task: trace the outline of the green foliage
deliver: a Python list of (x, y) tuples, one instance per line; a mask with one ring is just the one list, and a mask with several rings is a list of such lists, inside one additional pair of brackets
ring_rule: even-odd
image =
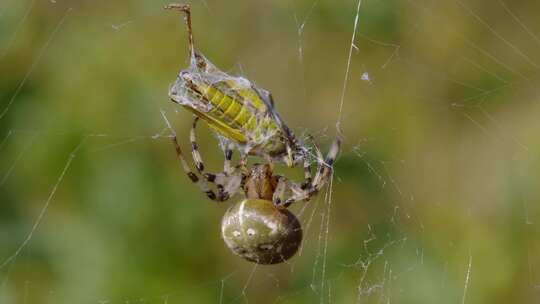
[[(331, 206), (325, 200), (326, 191), (307, 204), (291, 206), (304, 228), (303, 248), (289, 263), (257, 267), (231, 254), (220, 237), (221, 218), (232, 202), (217, 204), (208, 201), (185, 176), (179, 166), (159, 110), (164, 109), (178, 133), (183, 148), (187, 151), (191, 115), (168, 101), (168, 88), (188, 59), (184, 28), (177, 14), (162, 10), (162, 3), (148, 0), (118, 1), (4, 1), (0, 7), (0, 113), (6, 112), (0, 119), (0, 303), (330, 303), (459, 303), (537, 303), (540, 261), (538, 189), (540, 162), (538, 87), (538, 44), (496, 0), (466, 3), (489, 28), (454, 1), (363, 1), (343, 109), (345, 144), (335, 167)], [(240, 74), (272, 92), (279, 112), (298, 136), (311, 132), (325, 148), (333, 137), (357, 2), (353, 1), (318, 1), (309, 14), (316, 1), (205, 1), (192, 2), (196, 43), (212, 62), (230, 74)], [(211, 171), (221, 171), (223, 157), (214, 138), (201, 126), (200, 150)], [(507, 6), (533, 34), (539, 31), (536, 2), (507, 2)], [(284, 170), (289, 177), (302, 176), (300, 170)], [(370, 81), (361, 81), (363, 72), (369, 73)], [(514, 48), (491, 32), (504, 37)]]

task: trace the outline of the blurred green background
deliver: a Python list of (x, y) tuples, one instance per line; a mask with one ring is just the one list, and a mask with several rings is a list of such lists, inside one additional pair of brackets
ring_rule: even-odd
[[(231, 255), (220, 238), (220, 218), (231, 202), (216, 205), (204, 198), (180, 170), (159, 110), (163, 109), (176, 128), (184, 149), (188, 149), (188, 132), (192, 115), (167, 101), (168, 88), (187, 61), (186, 33), (177, 13), (162, 10), (163, 1), (66, 1), (2, 0), (0, 10), (0, 303), (531, 303), (540, 301), (540, 231), (539, 227), (540, 129), (539, 77), (540, 65), (540, 3), (536, 1), (484, 1), (373, 0), (362, 3), (343, 108), (344, 149), (335, 167), (331, 204), (327, 204), (323, 194), (309, 203), (292, 206), (305, 228), (304, 247), (289, 263), (273, 266), (256, 266)], [(296, 134), (312, 133), (326, 150), (335, 132), (357, 2), (321, 0), (291, 1), (191, 1), (196, 46), (224, 71), (245, 76), (272, 92), (279, 111)], [(200, 147), (209, 168), (218, 171), (224, 159), (207, 127), (200, 127)], [(300, 177), (301, 171), (284, 171), (289, 177)]]

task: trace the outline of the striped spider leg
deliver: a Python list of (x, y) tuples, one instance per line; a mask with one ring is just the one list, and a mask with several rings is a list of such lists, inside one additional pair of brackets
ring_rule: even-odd
[[(232, 152), (229, 148), (225, 149), (225, 156), (224, 171), (220, 173), (208, 173), (204, 172), (204, 164), (201, 156), (198, 150), (198, 146), (196, 142), (195, 131), (198, 118), (194, 120), (190, 134), (191, 147), (193, 159), (196, 165), (197, 171), (204, 179), (202, 179), (199, 175), (192, 171), (190, 166), (184, 156), (179, 144), (176, 133), (162, 111), (162, 115), (172, 135), (172, 140), (175, 147), (176, 154), (182, 168), (190, 180), (199, 187), (200, 190), (211, 200), (219, 202), (228, 200), (233, 195), (241, 189), (245, 175), (241, 172), (240, 167), (233, 168), (230, 164), (230, 160), (232, 156)], [(217, 189), (217, 194), (209, 187), (209, 183), (215, 184)]]
[[(190, 132), (191, 151), (195, 166), (200, 174), (209, 182), (215, 184), (218, 191), (218, 196), (225, 200), (229, 198), (239, 190), (239, 188), (243, 188), (243, 182), (245, 181), (247, 172), (247, 154), (242, 154), (240, 158), (240, 164), (234, 167), (231, 164), (233, 152), (233, 146), (226, 140), (221, 142), (225, 159), (224, 161), (223, 172), (217, 174), (204, 172), (204, 164), (198, 148), (196, 137), (196, 129), (199, 117), (195, 115)], [(237, 184), (239, 180), (241, 184)]]
[[(288, 207), (293, 203), (301, 201), (307, 201), (321, 190), (328, 181), (333, 171), (333, 165), (338, 154), (339, 153), (341, 141), (339, 140), (334, 141), (325, 159), (324, 158), (317, 144), (314, 142), (317, 160), (317, 169), (315, 177), (311, 180), (311, 173), (305, 170), (305, 175), (308, 176), (302, 184), (293, 182), (283, 177), (278, 177), (278, 183), (273, 198), (274, 204), (278, 205), (282, 204), (284, 207)], [(288, 198), (284, 199), (285, 193), (288, 191), (292, 192), (291, 193)]]
[(196, 128), (199, 118), (195, 114), (190, 134), (193, 159), (199, 172), (208, 182), (215, 183), (218, 190), (218, 197), (225, 201), (242, 188), (247, 198), (264, 198), (270, 200), (277, 206), (287, 207), (297, 201), (307, 201), (317, 194), (327, 182), (333, 170), (333, 164), (339, 152), (341, 141), (337, 140), (333, 143), (325, 159), (318, 145), (311, 135), (307, 137), (313, 142), (317, 160), (317, 170), (314, 178), (312, 178), (308, 158), (304, 156), (304, 181), (300, 183), (292, 181), (285, 177), (273, 174), (273, 163), (271, 159), (266, 159), (266, 164), (255, 164), (248, 170), (247, 165), (247, 153), (241, 153), (240, 164), (234, 167), (231, 166), (232, 152), (230, 143), (226, 140), (222, 142), (225, 158), (223, 172), (219, 174), (205, 173), (203, 163), (196, 140)]

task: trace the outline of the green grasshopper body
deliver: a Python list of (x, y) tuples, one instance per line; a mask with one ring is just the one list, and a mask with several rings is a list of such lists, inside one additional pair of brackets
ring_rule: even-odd
[(191, 59), (190, 66), (179, 73), (175, 82), (169, 91), (169, 96), (172, 101), (183, 106), (207, 123), (220, 137), (223, 142), (235, 144), (242, 155), (254, 155), (262, 157), (270, 161), (284, 163), (290, 167), (302, 162), (306, 162), (307, 151), (303, 146), (298, 144), (294, 136), (274, 109), (273, 101), (270, 93), (266, 90), (257, 87), (250, 81), (242, 77), (234, 77), (218, 69), (205, 57), (194, 49), (190, 10), (188, 5), (172, 4), (165, 7), (169, 9), (175, 9), (184, 12), (189, 37), (188, 41)]
[(210, 128), (226, 140), (236, 144), (241, 153), (260, 156), (292, 166), (304, 157), (304, 151), (296, 142), (295, 138), (274, 109), (272, 98), (269, 92), (257, 87), (245, 78), (231, 76), (215, 67), (211, 62), (200, 53), (194, 52), (191, 61), (190, 67), (181, 71), (169, 92), (169, 96), (173, 102), (180, 104), (206, 122)]

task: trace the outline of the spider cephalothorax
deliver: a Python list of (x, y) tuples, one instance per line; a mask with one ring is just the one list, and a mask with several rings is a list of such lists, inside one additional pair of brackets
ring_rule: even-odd
[(278, 183), (279, 178), (277, 176), (273, 176), (271, 165), (269, 164), (259, 165), (261, 164), (255, 164), (251, 169), (249, 173), (246, 178), (246, 182), (244, 186), (244, 192), (247, 198), (260, 199), (272, 201), (274, 193)]

